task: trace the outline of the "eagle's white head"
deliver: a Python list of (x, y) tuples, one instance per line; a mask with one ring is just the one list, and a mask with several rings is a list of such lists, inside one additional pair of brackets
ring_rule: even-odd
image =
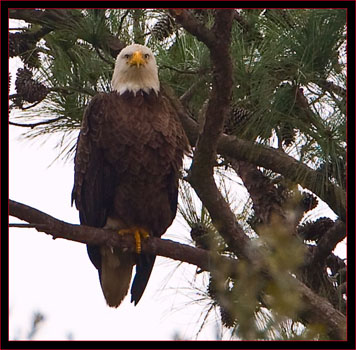
[(152, 89), (158, 94), (160, 87), (158, 75), (158, 70), (155, 58), (151, 50), (145, 46), (137, 44), (133, 44), (126, 47), (121, 51), (117, 57), (114, 71), (111, 83), (114, 90), (121, 94), (127, 91), (132, 91), (135, 95), (140, 89), (148, 93)]

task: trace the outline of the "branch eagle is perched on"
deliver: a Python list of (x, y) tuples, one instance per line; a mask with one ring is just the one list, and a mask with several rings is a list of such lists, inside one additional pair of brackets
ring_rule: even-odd
[(112, 80), (112, 93), (100, 93), (93, 98), (85, 110), (75, 156), (75, 174), (72, 198), (79, 212), (81, 224), (96, 227), (115, 229), (120, 233), (130, 233), (136, 236), (136, 253), (127, 252), (107, 246), (87, 246), (88, 254), (91, 261), (98, 270), (100, 282), (107, 304), (113, 307), (119, 306), (129, 289), (133, 266), (136, 264), (136, 274), (131, 287), (131, 301), (137, 304), (143, 294), (151, 273), (155, 259), (153, 255), (141, 253), (140, 238), (150, 236), (160, 237), (172, 223), (177, 211), (178, 181), (184, 153), (188, 148), (188, 142), (175, 110), (167, 98), (161, 94), (157, 67), (154, 55), (150, 49), (142, 45), (134, 44), (123, 49), (117, 57)]

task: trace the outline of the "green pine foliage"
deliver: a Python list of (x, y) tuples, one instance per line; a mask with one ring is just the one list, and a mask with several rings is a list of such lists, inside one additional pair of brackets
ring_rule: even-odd
[[(234, 63), (234, 76), (235, 86), (232, 103), (251, 112), (248, 125), (239, 133), (239, 137), (269, 144), (276, 134), (285, 147), (298, 152), (301, 160), (313, 165), (317, 157), (320, 164), (337, 161), (346, 140), (345, 99), (327, 91), (319, 83), (328, 80), (345, 87), (345, 76), (344, 57), (346, 12), (342, 10), (302, 10), (237, 10), (244, 22), (234, 21), (231, 51)], [(53, 108), (46, 108), (59, 103), (57, 116), (63, 113), (69, 124), (59, 123), (63, 129), (79, 126), (83, 108), (82, 101), (100, 91), (109, 91), (114, 60), (107, 45), (110, 34), (129, 44), (135, 39), (143, 43), (149, 42), (157, 57), (161, 81), (173, 88), (177, 96), (181, 96), (195, 84), (194, 91), (187, 108), (196, 116), (205, 100), (209, 97), (211, 73), (208, 51), (205, 45), (178, 26), (174, 26), (167, 10), (100, 10), (71, 10), (72, 19), (44, 36), (36, 45), (41, 54), (41, 64), (39, 68), (31, 67), (35, 76), (49, 88), (54, 90), (41, 105), (41, 115), (48, 119), (55, 117)], [(303, 88), (310, 110), (309, 116), (296, 105), (293, 90)], [(192, 13), (209, 28), (213, 22), (213, 12), (198, 10)], [(342, 172), (340, 167), (330, 174), (328, 166), (324, 166), (325, 178), (333, 177), (340, 185)], [(166, 34), (163, 43), (153, 28), (162, 21), (168, 26), (160, 35)], [(282, 93), (284, 86), (289, 86), (291, 91)], [(300, 142), (301, 138), (297, 137), (301, 132), (306, 142)], [(25, 113), (26, 119), (30, 113)], [(58, 93), (61, 97), (58, 102)]]

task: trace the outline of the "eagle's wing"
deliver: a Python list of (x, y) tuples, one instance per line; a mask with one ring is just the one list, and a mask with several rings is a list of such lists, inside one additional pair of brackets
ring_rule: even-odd
[[(114, 186), (114, 173), (112, 167), (105, 160), (103, 156), (103, 149), (99, 147), (100, 142), (102, 125), (105, 121), (104, 114), (106, 109), (104, 108), (105, 98), (105, 94), (95, 95), (85, 110), (81, 130), (78, 139), (75, 160), (75, 172), (74, 185), (72, 193), (72, 204), (74, 200), (79, 213), (81, 224), (96, 227), (102, 227), (105, 225), (109, 209), (113, 200)], [(99, 247), (88, 245), (88, 253), (92, 262), (100, 272), (101, 261), (100, 256)]]
[[(141, 211), (138, 217), (144, 216), (152, 235), (159, 237), (164, 233), (175, 217), (177, 206), (178, 184), (179, 171), (182, 164), (183, 153), (186, 149), (187, 139), (173, 107), (166, 98), (152, 97), (152, 102), (147, 105), (142, 104), (146, 98), (142, 97), (129, 102), (123, 97), (119, 99), (116, 94), (99, 94), (92, 99), (84, 114), (82, 128), (79, 136), (75, 160), (75, 178), (72, 196), (80, 213), (81, 224), (97, 227), (108, 225), (107, 218), (125, 220), (127, 225), (136, 225), (135, 207)], [(126, 294), (131, 277), (134, 254), (106, 250), (102, 247), (88, 246), (89, 257), (98, 270), (103, 291), (109, 306), (117, 306)], [(136, 262), (137, 268), (131, 291), (133, 301), (137, 304), (141, 297), (149, 279), (156, 256), (142, 253), (137, 256)], [(145, 193), (152, 193), (152, 210), (146, 199), (146, 204), (128, 208), (127, 195), (132, 193), (134, 200), (140, 200), (142, 188), (136, 192), (136, 183), (142, 187), (142, 176), (150, 176), (163, 190), (155, 194), (156, 188), (151, 184)], [(145, 169), (144, 174), (139, 172), (140, 166)], [(120, 293), (115, 292), (120, 288)], [(119, 218), (117, 213), (121, 213)]]
[(77, 147), (74, 161), (75, 165), (75, 172), (74, 185), (72, 193), (72, 203), (75, 201), (76, 206), (80, 214), (80, 220), (82, 224), (98, 227), (103, 227), (105, 223), (107, 215), (107, 210), (110, 205), (110, 190), (113, 186), (112, 182), (104, 182), (105, 177), (110, 177), (110, 170), (104, 162), (103, 151), (99, 146), (102, 124), (104, 120), (103, 115), (103, 109), (100, 108), (102, 104), (102, 98), (97, 95), (91, 101), (85, 110), (81, 129), (78, 138)]
[[(75, 176), (72, 194), (72, 201), (74, 201), (79, 212), (81, 224), (96, 227), (102, 227), (106, 225), (109, 211), (112, 206), (115, 190), (115, 185), (118, 180), (114, 167), (106, 159), (104, 155), (103, 140), (103, 128), (110, 111), (107, 94), (98, 94), (91, 100), (84, 113), (82, 127), (78, 139), (75, 161)], [(88, 254), (91, 261), (98, 270), (101, 286), (107, 302), (110, 306), (117, 307), (125, 296), (129, 288), (134, 261), (132, 253), (124, 253), (108, 247), (101, 247), (93, 245), (87, 245)]]

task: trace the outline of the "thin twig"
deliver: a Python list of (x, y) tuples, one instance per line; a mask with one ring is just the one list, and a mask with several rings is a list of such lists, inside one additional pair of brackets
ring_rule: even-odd
[(129, 13), (130, 11), (130, 9), (126, 10), (122, 17), (121, 16), (120, 22), (118, 27), (117, 36), (118, 38), (121, 33), (122, 27), (124, 20)]
[(196, 90), (200, 85), (200, 84), (206, 80), (206, 78), (205, 76), (201, 76), (179, 97), (179, 99), (183, 106), (187, 106), (187, 105), (192, 97), (193, 97)]
[(9, 31), (17, 31), (22, 30), (20, 31), (28, 30), (28, 27), (19, 27), (15, 28), (9, 28)]
[(324, 89), (329, 92), (332, 92), (342, 97), (346, 97), (347, 93), (347, 90), (331, 81), (329, 81), (325, 79), (320, 79), (320, 80), (316, 82), (316, 83)]
[(187, 74), (191, 75), (202, 74), (206, 73), (208, 71), (206, 69), (190, 70), (185, 70), (179, 69), (175, 67), (167, 65), (162, 65), (158, 68), (163, 69), (168, 69), (172, 70), (181, 74)]
[(99, 57), (101, 59), (105, 62), (109, 64), (109, 65), (113, 65), (113, 61), (110, 61), (104, 57), (97, 46), (95, 46), (95, 50)]
[(23, 124), (10, 121), (9, 122), (10, 125), (22, 127), (26, 127), (33, 128), (40, 125), (49, 124), (57, 121), (64, 118), (63, 116), (52, 119), (35, 123), (27, 124)]
[(9, 223), (9, 228), (40, 228), (42, 226), (44, 228), (47, 226), (44, 224), (29, 224), (13, 223)]
[(31, 105), (25, 107), (21, 106), (22, 111), (23, 110), (27, 110), (34, 107), (40, 103), (41, 102), (43, 101), (41, 100), (39, 101), (37, 101)]

